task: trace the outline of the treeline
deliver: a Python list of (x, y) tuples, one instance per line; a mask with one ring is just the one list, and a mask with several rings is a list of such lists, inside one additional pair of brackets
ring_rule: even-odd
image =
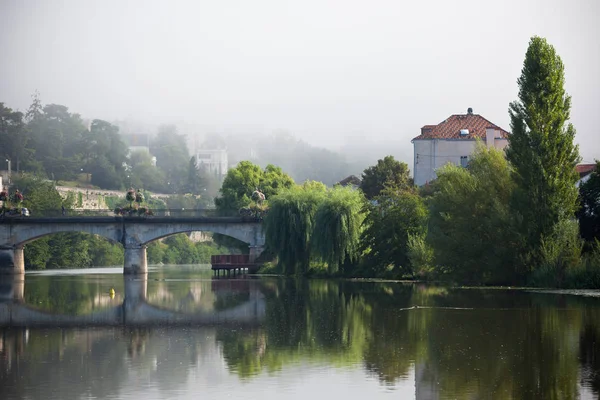
[[(195, 157), (190, 158), (184, 134), (178, 134), (176, 127), (171, 125), (162, 125), (149, 144), (150, 152), (138, 151), (129, 154), (128, 146), (116, 125), (96, 118), (89, 123), (83, 120), (79, 114), (69, 112), (67, 106), (54, 104), (43, 105), (36, 92), (31, 105), (25, 113), (13, 110), (0, 103), (0, 151), (4, 157), (12, 162), (11, 169), (36, 174), (55, 181), (74, 181), (83, 176), (92, 184), (104, 189), (123, 189), (134, 187), (162, 193), (188, 193), (214, 196), (218, 189), (218, 179), (207, 171), (197, 168)], [(156, 157), (155, 167), (150, 154)]]
[(258, 166), (246, 165), (226, 177), (217, 206), (223, 209), (252, 202), (242, 194), (252, 192), (254, 184), (276, 192), (267, 198), (270, 207), (264, 223), (268, 251), (276, 256), (278, 268), (286, 274), (324, 273), (357, 276), (450, 280), (467, 284), (497, 284), (600, 288), (600, 163), (588, 181), (578, 191), (576, 165), (580, 159), (574, 140), (575, 130), (568, 122), (571, 98), (564, 92), (564, 67), (554, 48), (543, 39), (534, 36), (530, 42), (519, 83), (519, 100), (510, 105), (511, 133), (506, 154), (480, 145), (466, 168), (449, 164), (436, 171), (437, 179), (424, 187), (416, 188), (410, 178), (407, 165), (388, 156), (363, 172), (360, 190), (335, 187), (328, 190), (324, 185), (310, 182), (300, 185), (281, 184), (290, 180), (281, 176), (273, 181)]
[(270, 164), (278, 166), (284, 170), (296, 181), (315, 180), (320, 181), (328, 185), (332, 185), (348, 175), (356, 174), (369, 164), (372, 157), (364, 156), (364, 147), (363, 152), (355, 151), (350, 157), (348, 152), (342, 153), (314, 146), (288, 133), (278, 133), (269, 135), (252, 134), (240, 135), (210, 135), (206, 138), (205, 145), (216, 148), (227, 148), (230, 164), (236, 164), (242, 161), (251, 161), (263, 168)]

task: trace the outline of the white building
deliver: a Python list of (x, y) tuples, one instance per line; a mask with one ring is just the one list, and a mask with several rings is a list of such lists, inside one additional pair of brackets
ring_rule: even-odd
[(437, 125), (426, 125), (421, 128), (421, 134), (412, 140), (414, 147), (414, 184), (421, 186), (435, 179), (436, 175), (435, 171), (447, 163), (451, 163), (466, 167), (471, 156), (475, 149), (477, 139), (481, 140), (485, 145), (499, 149), (503, 149), (507, 146), (509, 133), (483, 117), (473, 113), (470, 107), (466, 114), (452, 115)]
[(195, 155), (196, 161), (198, 168), (207, 168), (205, 169), (219, 178), (219, 179), (223, 179), (227, 173), (228, 169), (228, 158), (227, 151), (223, 149), (209, 150), (211, 149), (198, 149)]

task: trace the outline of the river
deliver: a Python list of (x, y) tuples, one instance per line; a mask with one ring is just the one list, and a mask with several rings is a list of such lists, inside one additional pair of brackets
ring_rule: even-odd
[(597, 399), (600, 392), (600, 292), (573, 293), (511, 289), (457, 288), (395, 282), (336, 280), (300, 280), (271, 277), (213, 278), (208, 266), (167, 266), (151, 268), (146, 280), (123, 277), (121, 269), (65, 270), (30, 273), (16, 279), (4, 277), (0, 279), (0, 399), (319, 399), (323, 398), (358, 399), (394, 398), (411, 399)]

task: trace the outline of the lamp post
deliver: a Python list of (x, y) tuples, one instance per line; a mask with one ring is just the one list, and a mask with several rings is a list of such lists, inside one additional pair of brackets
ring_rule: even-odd
[(10, 185), (11, 181), (11, 161), (10, 159), (6, 159), (6, 161), (8, 164), (8, 182)]

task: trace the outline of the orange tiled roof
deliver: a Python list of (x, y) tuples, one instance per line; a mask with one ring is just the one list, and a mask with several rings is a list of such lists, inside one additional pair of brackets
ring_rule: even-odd
[(581, 178), (589, 174), (595, 169), (596, 165), (597, 164), (577, 164), (576, 169)]
[[(504, 138), (508, 138), (509, 133), (478, 114), (457, 114), (452, 116), (437, 125), (426, 125), (421, 128), (421, 134), (412, 140), (443, 139), (456, 139), (471, 140), (478, 138), (485, 140), (486, 136), (486, 128), (490, 127), (500, 131), (500, 137)], [(467, 128), (469, 135), (460, 135), (460, 131)]]

